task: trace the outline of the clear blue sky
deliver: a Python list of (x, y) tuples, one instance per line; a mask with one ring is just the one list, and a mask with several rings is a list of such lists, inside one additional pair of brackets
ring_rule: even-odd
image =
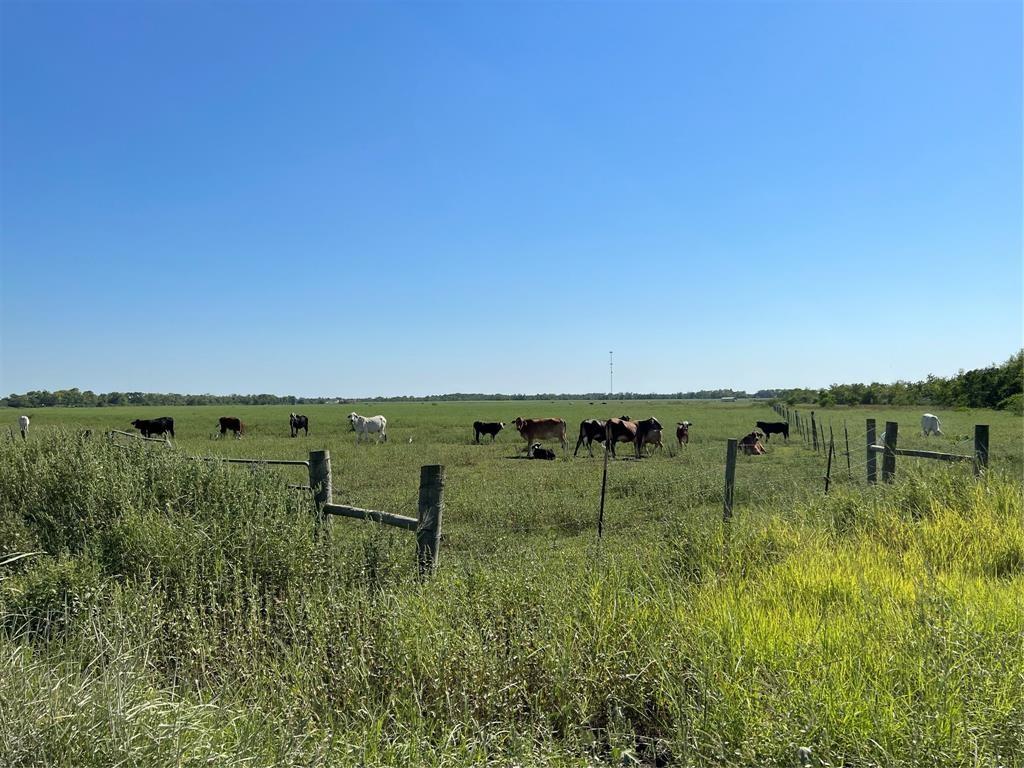
[(0, 248), (2, 252), (0, 392), (53, 389), (350, 395), (604, 390), (609, 350), (616, 350), (616, 390), (655, 391), (808, 385), (943, 375), (1005, 359), (1022, 345), (1022, 20), (1020, 3), (395, 3), (7, 2), (0, 3)]

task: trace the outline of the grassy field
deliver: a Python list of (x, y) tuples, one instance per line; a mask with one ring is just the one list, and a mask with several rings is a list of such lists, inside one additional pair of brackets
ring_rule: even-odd
[[(725, 441), (776, 415), (765, 404), (612, 401), (338, 405), (300, 408), (311, 418), (310, 437), (288, 438), (288, 407), (51, 409), (33, 411), (30, 440), (0, 440), (0, 556), (41, 551), (0, 567), (0, 765), (801, 765), (1024, 765), (1024, 420), (994, 411), (938, 411), (947, 437), (923, 439), (916, 428), (922, 409), (836, 409), (819, 413), (841, 441), (846, 421), (853, 455), (838, 457), (830, 496), (822, 496), (825, 459), (796, 440), (769, 442), (769, 455), (738, 459), (735, 520), (726, 534), (721, 525)], [(517, 461), (523, 442), (509, 425), (494, 444), (472, 445), (472, 421), (561, 415), (569, 424), (571, 454), (579, 419), (622, 415), (693, 421), (690, 445), (640, 461), (617, 461), (610, 467), (605, 540), (595, 542), (601, 455), (545, 462)], [(299, 458), (324, 447), (332, 452), (335, 500), (414, 516), (420, 465), (446, 466), (445, 525), (439, 574), (427, 583), (416, 582), (410, 534), (342, 519), (317, 531), (304, 495), (283, 486), (304, 481), (302, 469), (229, 466), (190, 461), (187, 455)], [(868, 488), (865, 481), (864, 418), (900, 421), (900, 446), (969, 453), (974, 423), (991, 425), (991, 472), (976, 483), (969, 466), (901, 458), (894, 486)], [(78, 437), (160, 415), (176, 418), (175, 445), (139, 444), (124, 448)], [(350, 410), (389, 417), (389, 443), (357, 446), (344, 417)], [(240, 416), (249, 427), (243, 440), (212, 439), (218, 415)]]

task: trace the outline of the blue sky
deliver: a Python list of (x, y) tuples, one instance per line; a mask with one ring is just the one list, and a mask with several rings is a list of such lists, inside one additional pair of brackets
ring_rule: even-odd
[(826, 385), (833, 382), (914, 379), (1003, 360), (1022, 346), (1022, 23), (1020, 3), (394, 3), (1, 3), (0, 11), (0, 392), (54, 389), (351, 395), (604, 390), (609, 350), (615, 350), (617, 390), (650, 391)]

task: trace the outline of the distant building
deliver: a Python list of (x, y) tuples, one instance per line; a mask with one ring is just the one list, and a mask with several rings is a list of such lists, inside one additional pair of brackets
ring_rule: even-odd
[(724, 396), (720, 398), (722, 402), (732, 402), (736, 400), (736, 396)]

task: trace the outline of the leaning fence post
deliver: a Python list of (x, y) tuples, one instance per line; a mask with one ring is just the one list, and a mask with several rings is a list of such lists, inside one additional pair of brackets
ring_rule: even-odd
[(322, 510), (324, 505), (332, 503), (332, 487), (330, 453), (328, 450), (309, 452), (309, 485), (312, 492), (318, 520), (323, 516)]
[(974, 453), (975, 455), (974, 468), (976, 476), (981, 476), (982, 472), (987, 469), (989, 456), (989, 425), (975, 425), (974, 432)]
[(828, 452), (827, 467), (825, 481), (824, 493), (827, 495), (830, 485), (830, 479), (831, 469), (834, 452), (834, 442), (830, 437)]
[(816, 421), (814, 411), (811, 411), (811, 429), (813, 444), (813, 448), (816, 453), (818, 450), (818, 437)]
[(875, 452), (873, 449), (876, 439), (876, 423), (875, 419), (867, 418), (866, 423), (867, 457), (866, 456), (867, 476), (867, 483), (872, 484), (877, 483), (877, 461)]
[(727, 523), (731, 520), (733, 507), (734, 495), (734, 486), (737, 448), (738, 440), (734, 438), (728, 439), (725, 472), (725, 486), (723, 512), (723, 522)]
[(898, 423), (894, 422), (886, 422), (886, 430), (884, 438), (884, 444), (885, 450), (883, 454), (882, 475), (883, 482), (892, 483), (896, 470), (896, 450), (898, 434)]
[(848, 478), (852, 481), (852, 470), (850, 453), (848, 429), (846, 421), (844, 418), (844, 429), (845, 451), (848, 467)]
[(443, 513), (443, 496), (445, 480), (444, 466), (438, 465), (426, 465), (421, 468), (418, 505), (418, 524), (416, 528), (418, 569), (420, 577), (433, 574), (437, 565)]

